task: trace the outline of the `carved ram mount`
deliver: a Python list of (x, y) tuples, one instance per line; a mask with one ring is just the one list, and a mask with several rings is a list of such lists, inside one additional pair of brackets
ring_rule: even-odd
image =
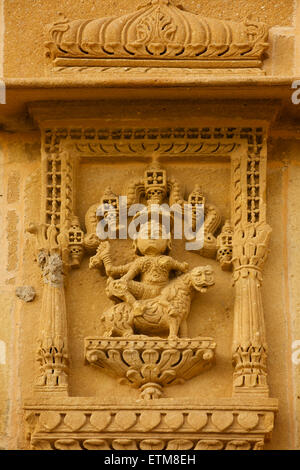
[[(105, 336), (98, 338), (87, 338), (85, 342), (85, 356), (88, 363), (100, 367), (103, 371), (118, 377), (121, 383), (128, 384), (140, 389), (142, 399), (153, 399), (161, 397), (163, 393), (162, 386), (179, 384), (193, 377), (210, 368), (213, 363), (216, 345), (212, 338), (178, 338), (179, 334), (185, 336), (187, 332), (187, 319), (195, 292), (204, 292), (214, 284), (213, 272), (209, 266), (201, 266), (193, 269), (168, 283), (158, 296), (152, 298), (137, 300), (133, 303), (126, 301), (116, 304), (101, 316), (105, 326)], [(110, 280), (108, 287), (109, 294), (126, 298), (126, 282), (118, 281), (121, 285), (114, 286), (114, 281)], [(153, 334), (168, 335), (168, 338), (160, 337), (154, 337)], [(143, 336), (147, 334), (153, 336)]]

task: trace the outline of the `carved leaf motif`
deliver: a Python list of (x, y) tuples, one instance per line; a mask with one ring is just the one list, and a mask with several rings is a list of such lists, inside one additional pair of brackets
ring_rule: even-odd
[(112, 442), (112, 446), (114, 450), (137, 450), (137, 446), (135, 441), (134, 440), (126, 439), (117, 439)]
[(160, 377), (160, 383), (163, 384), (170, 384), (176, 377), (176, 372), (172, 370), (167, 370), (163, 372)]
[(83, 444), (84, 448), (88, 450), (110, 450), (110, 447), (106, 440), (99, 439), (89, 439), (83, 442)]
[(141, 363), (141, 359), (140, 359), (138, 351), (131, 349), (125, 349), (123, 353), (123, 357), (126, 362), (127, 363), (131, 366), (134, 367), (140, 367)]
[(35, 450), (52, 450), (51, 444), (48, 440), (36, 439), (37, 440), (33, 439), (31, 443), (31, 447)]
[(115, 418), (115, 424), (120, 427), (124, 431), (130, 428), (136, 423), (137, 417), (135, 413), (131, 411), (121, 411), (119, 412), (118, 412)]
[(203, 440), (199, 441), (195, 447), (195, 450), (222, 450), (224, 445), (221, 440), (215, 440), (211, 439), (209, 440)]
[(177, 411), (175, 412), (168, 412), (165, 417), (165, 422), (169, 428), (173, 429), (171, 430), (176, 430), (180, 428), (182, 426), (184, 419), (183, 415), (181, 412)]
[(241, 387), (243, 385), (244, 381), (243, 376), (241, 375), (234, 377), (233, 383), (234, 387)]
[(82, 450), (81, 446), (80, 446), (79, 442), (74, 439), (60, 439), (56, 441), (55, 441), (54, 445), (57, 450)]
[(141, 370), (141, 375), (145, 380), (147, 382), (156, 382), (158, 379), (159, 381), (159, 376), (161, 371), (159, 367), (160, 366), (155, 366), (151, 364), (146, 364), (148, 365), (143, 366)]
[(193, 429), (197, 431), (203, 428), (207, 423), (208, 417), (207, 418), (207, 413), (200, 411), (193, 411), (189, 413), (187, 420), (191, 427), (193, 427)]
[[(186, 380), (193, 377), (193, 374), (192, 370), (196, 367), (194, 366), (199, 367), (199, 361), (197, 361), (197, 357), (193, 358), (193, 351), (190, 349), (186, 349), (188, 350), (183, 351), (181, 361), (173, 368), (176, 370), (180, 369), (180, 375)], [(201, 356), (201, 351), (199, 351)]]
[(121, 355), (119, 351), (110, 349), (107, 354), (109, 356), (107, 357), (104, 351), (98, 350), (89, 351), (89, 354), (87, 354), (87, 358), (90, 362), (95, 363), (95, 362), (99, 363), (100, 367), (105, 367), (106, 371), (112, 373), (116, 374), (119, 378), (126, 374), (127, 368), (122, 359)]
[(251, 445), (250, 442), (242, 440), (235, 440), (229, 442), (226, 447), (226, 450), (249, 450), (251, 449)]
[(111, 416), (110, 412), (106, 411), (95, 411), (92, 415), (90, 419), (91, 424), (99, 431), (103, 430), (110, 424), (111, 420)]
[(140, 445), (140, 449), (143, 450), (163, 450), (165, 446), (164, 441), (156, 439), (149, 439), (141, 441)]
[(169, 442), (167, 447), (166, 450), (191, 450), (193, 447), (193, 441), (181, 439), (177, 439), (179, 440), (174, 440)]
[(140, 423), (144, 431), (149, 431), (153, 429), (159, 425), (161, 421), (161, 413), (158, 411), (143, 411), (140, 416)]
[(142, 354), (142, 358), (146, 364), (156, 364), (159, 359), (159, 352), (155, 350), (145, 350)]
[(75, 412), (68, 412), (64, 419), (64, 423), (74, 431), (78, 430), (85, 424), (86, 420), (86, 415), (82, 413), (74, 411)]
[(44, 427), (47, 431), (51, 431), (57, 427), (60, 423), (61, 421), (61, 417), (60, 413), (53, 411), (44, 411), (40, 413), (39, 422), (40, 426)]
[(217, 427), (219, 431), (223, 431), (229, 427), (233, 422), (233, 416), (232, 412), (228, 411), (215, 411), (212, 416), (212, 420), (213, 424)]
[(171, 18), (165, 15), (159, 10), (152, 14), (142, 19), (137, 26), (136, 30), (137, 34), (137, 42), (139, 43), (148, 44), (148, 49), (152, 54), (156, 55), (160, 55), (164, 53), (166, 49), (165, 47), (168, 42), (172, 41), (177, 28), (173, 23)]
[(257, 426), (259, 419), (257, 413), (245, 412), (240, 412), (240, 413), (237, 419), (238, 422), (244, 429), (249, 430), (253, 429)]
[(257, 451), (259, 450), (263, 450), (264, 448), (264, 441), (259, 441), (257, 442), (256, 442), (253, 448), (253, 450)]
[(273, 430), (274, 426), (274, 413), (267, 413), (264, 418), (265, 431), (267, 432), (271, 432)]
[(160, 364), (160, 367), (166, 369), (172, 366), (177, 363), (180, 359), (180, 351), (176, 349), (170, 349), (162, 352), (159, 364)]
[[(139, 372), (134, 369), (130, 369), (126, 374), (126, 377), (130, 383), (137, 385), (137, 386), (141, 384), (143, 380)], [(120, 381), (121, 385), (122, 383), (126, 383), (126, 379), (121, 379)]]

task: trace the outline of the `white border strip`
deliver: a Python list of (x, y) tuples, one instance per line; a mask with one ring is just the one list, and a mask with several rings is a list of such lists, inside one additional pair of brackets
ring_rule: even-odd
[(4, 341), (0, 340), (0, 363), (1, 365), (5, 365), (6, 363), (6, 345)]
[(6, 104), (6, 88), (5, 83), (3, 79), (4, 73), (4, 41), (5, 29), (4, 8), (4, 0), (0, 0), (0, 104)]

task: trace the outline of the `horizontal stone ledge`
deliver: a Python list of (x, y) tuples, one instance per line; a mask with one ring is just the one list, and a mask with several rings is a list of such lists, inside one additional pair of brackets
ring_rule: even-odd
[(139, 76), (133, 71), (132, 74), (124, 73), (124, 76), (113, 74), (105, 76), (90, 77), (82, 76), (78, 78), (70, 78), (66, 76), (60, 77), (20, 78), (15, 78), (11, 77), (3, 79), (7, 89), (31, 89), (54, 88), (70, 88), (109, 87), (113, 87), (122, 85), (125, 88), (130, 88), (139, 85), (147, 85), (152, 81), (154, 87), (158, 87), (189, 86), (203, 86), (207, 89), (208, 86), (221, 86), (233, 88), (235, 87), (246, 86), (258, 87), (262, 86), (271, 87), (291, 87), (292, 82), (300, 79), (299, 77), (293, 76), (280, 77), (268, 76), (206, 76), (199, 74), (195, 74), (188, 76), (182, 72), (174, 76), (164, 77), (160, 76), (158, 81), (154, 75), (147, 77), (143, 76)]
[(41, 393), (35, 397), (29, 398), (24, 401), (24, 410), (33, 410), (56, 409), (61, 410), (66, 409), (87, 410), (91, 409), (95, 410), (108, 409), (112, 410), (117, 409), (131, 409), (136, 410), (139, 405), (146, 409), (186, 409), (223, 410), (261, 410), (276, 411), (278, 408), (278, 399), (272, 398), (260, 397), (255, 394), (236, 398), (226, 397), (190, 399), (188, 398), (163, 398), (151, 400), (135, 400), (131, 402), (127, 399), (119, 399), (117, 401), (95, 397), (56, 397), (46, 392), (44, 398)]
[(88, 438), (101, 435), (105, 439), (113, 436), (118, 437), (119, 433), (129, 433), (137, 438), (146, 434), (150, 436), (159, 432), (159, 436), (172, 437), (174, 433), (184, 436), (191, 436), (196, 439), (200, 439), (208, 435), (230, 434), (242, 436), (246, 434), (250, 436), (269, 436), (274, 426), (275, 410), (259, 410), (213, 409), (199, 410), (187, 408), (168, 410), (163, 407), (159, 409), (147, 409), (137, 406), (135, 410), (123, 409), (115, 409), (97, 410), (93, 409), (87, 410), (70, 410), (66, 408), (53, 410), (26, 410), (26, 420), (33, 436), (38, 438), (47, 437), (56, 439), (69, 436)]
[(158, 451), (163, 450), (171, 451), (180, 450), (192, 450), (196, 451), (205, 450), (262, 450), (264, 446), (264, 438), (260, 436), (250, 438), (246, 436), (240, 437), (233, 436), (226, 439), (222, 437), (208, 439), (206, 436), (202, 439), (196, 439), (184, 437), (171, 436), (166, 439), (158, 437), (144, 438), (140, 436), (139, 438), (125, 437), (123, 435), (115, 439), (105, 439), (100, 437), (86, 438), (66, 437), (54, 439), (48, 438), (34, 437), (31, 441), (31, 448), (35, 450), (115, 450), (139, 451), (137, 450), (147, 451), (154, 450)]

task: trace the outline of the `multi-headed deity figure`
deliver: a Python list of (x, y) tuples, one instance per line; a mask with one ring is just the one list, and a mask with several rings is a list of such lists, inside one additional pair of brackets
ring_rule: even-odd
[(192, 297), (195, 291), (205, 292), (207, 288), (214, 284), (212, 269), (208, 266), (195, 268), (188, 273), (189, 267), (187, 263), (177, 261), (168, 254), (171, 248), (171, 241), (162, 224), (158, 223), (148, 222), (141, 227), (137, 237), (134, 241), (134, 246), (137, 257), (134, 261), (125, 265), (113, 266), (110, 254), (110, 245), (108, 241), (101, 243), (95, 256), (91, 258), (90, 267), (100, 267), (103, 263), (108, 280), (107, 285), (107, 296), (116, 301), (116, 305), (102, 315), (102, 319), (105, 326), (105, 336), (129, 336), (141, 333), (149, 335), (165, 334), (169, 333), (169, 337), (177, 337), (180, 329), (180, 335), (187, 336), (187, 326), (186, 322), (190, 309)]

